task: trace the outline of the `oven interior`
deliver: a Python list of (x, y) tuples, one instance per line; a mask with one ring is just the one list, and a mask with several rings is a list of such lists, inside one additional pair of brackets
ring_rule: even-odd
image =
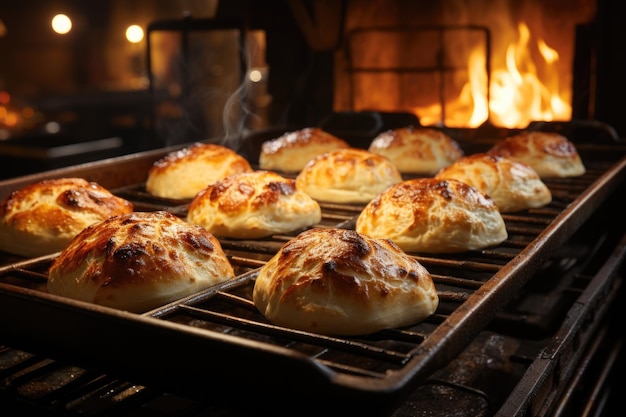
[[(357, 8), (354, 2), (220, 2), (214, 19), (185, 18), (154, 22), (148, 32), (154, 35), (147, 51), (150, 103), (151, 149), (65, 166), (0, 182), (0, 196), (39, 178), (82, 175), (133, 201), (138, 210), (166, 210), (183, 217), (189, 202), (157, 199), (144, 192), (145, 173), (156, 159), (190, 141), (219, 138), (256, 164), (261, 142), (293, 128), (318, 125), (360, 147), (386, 128), (426, 124), (427, 117), (415, 110), (435, 104), (436, 125), (460, 142), (466, 153), (478, 152), (510, 133), (526, 128), (561, 132), (575, 142), (589, 171), (580, 178), (547, 180), (555, 200), (547, 207), (504, 216), (510, 238), (497, 248), (450, 256), (416, 256), (433, 275), (442, 302), (436, 314), (418, 325), (359, 338), (331, 338), (279, 328), (266, 322), (249, 302), (256, 269), (294, 235), (288, 234), (254, 241), (220, 240), (238, 273), (238, 279), (139, 316), (51, 296), (45, 290), (46, 269), (53, 258), (23, 259), (2, 254), (0, 273), (0, 400), (9, 407), (44, 415), (206, 415), (299, 414), (306, 415), (359, 413), (396, 416), (559, 416), (606, 411), (616, 402), (624, 358), (619, 319), (623, 313), (623, 261), (626, 245), (621, 194), (626, 184), (624, 121), (611, 104), (624, 86), (623, 77), (616, 76), (625, 63), (615, 56), (615, 34), (625, 29), (614, 22), (616, 1), (597, 0), (593, 13), (571, 25), (568, 68), (571, 112), (565, 120), (531, 120), (526, 124), (506, 128), (489, 116), (476, 126), (449, 122), (454, 107), (447, 97), (460, 94), (453, 73), (464, 73), (468, 55), (450, 62), (449, 43), (476, 37), (487, 57), (498, 49), (485, 25), (459, 25), (457, 21), (433, 25), (431, 17), (442, 11), (426, 2), (398, 2), (391, 14), (379, 14), (382, 2), (371, 1), (369, 7)], [(218, 71), (215, 78), (196, 80), (186, 60), (198, 59), (195, 36), (210, 34), (209, 44), (244, 45), (226, 60), (231, 78)], [(346, 46), (370, 43), (372, 34), (396, 41), (423, 30), (432, 41), (412, 45), (430, 51), (427, 65), (396, 47), (387, 50), (365, 47), (365, 59)], [(178, 73), (173, 88), (156, 79), (163, 63), (153, 50), (166, 36), (183, 53), (184, 73)], [(322, 226), (351, 228), (362, 206), (324, 204)], [(229, 84), (228, 93), (217, 98), (220, 105), (192, 114), (209, 95), (192, 82)], [(405, 83), (434, 87), (430, 101), (416, 103)], [(377, 54), (398, 55), (397, 65), (378, 67)], [(389, 105), (371, 85), (385, 85), (394, 99)], [(252, 83), (246, 78), (253, 69), (260, 71), (261, 83)], [(264, 47), (264, 59), (249, 52)], [(354, 26), (355, 14), (367, 27)], [(490, 75), (489, 59), (482, 65)]]
[[(121, 47), (100, 27), (75, 45), (69, 42), (64, 49), (52, 41), (47, 49), (54, 58), (54, 67), (48, 72), (37, 71), (46, 55), (36, 50), (41, 43), (23, 41), (10, 49), (17, 38), (7, 38), (0, 45), (20, 63), (19, 70), (2, 69), (18, 91), (37, 91), (37, 83), (46, 86), (41, 95), (27, 96), (43, 122), (59, 127), (58, 133), (42, 133), (44, 125), (28, 131), (26, 125), (0, 129), (0, 177), (8, 178), (146, 150), (209, 139), (229, 140), (229, 145), (239, 148), (251, 133), (269, 138), (290, 129), (316, 125), (336, 127), (362, 145), (366, 134), (410, 123), (473, 131), (489, 129), (494, 131), (480, 137), (506, 134), (507, 129), (522, 129), (536, 122), (600, 122), (612, 128), (619, 138), (626, 135), (618, 103), (626, 92), (625, 63), (618, 40), (625, 38), (617, 0), (577, 0), (575, 8), (563, 0), (502, 2), (495, 6), (481, 2), (450, 0), (440, 2), (416, 1), (342, 0), (338, 2), (285, 0), (189, 2), (173, 13), (170, 6), (137, 4), (130, 6), (116, 0), (108, 0), (109, 6), (86, 10), (84, 5), (74, 5), (76, 10), (102, 17), (117, 31), (122, 20), (142, 16), (145, 29), (144, 42)], [(55, 74), (67, 72), (89, 73), (91, 62), (99, 63), (99, 73), (64, 81), (80, 93), (55, 95)], [(6, 17), (27, 22), (34, 15), (27, 5), (8, 8)], [(118, 90), (108, 86), (121, 78), (130, 80)], [(516, 102), (513, 120), (502, 115), (512, 108), (509, 103)]]

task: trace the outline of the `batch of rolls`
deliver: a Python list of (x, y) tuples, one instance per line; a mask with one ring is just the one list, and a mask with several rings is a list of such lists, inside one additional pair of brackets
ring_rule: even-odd
[[(276, 325), (328, 335), (355, 336), (417, 324), (435, 312), (440, 302), (430, 273), (411, 253), (452, 253), (483, 249), (501, 244), (508, 236), (502, 214), (546, 206), (553, 199), (544, 178), (581, 176), (586, 169), (574, 145), (562, 134), (526, 131), (500, 141), (486, 152), (466, 155), (456, 141), (438, 129), (408, 126), (383, 132), (372, 140), (368, 149), (357, 148), (317, 127), (293, 131), (262, 143), (257, 170), (240, 154), (220, 144), (197, 143), (170, 153), (154, 163), (145, 180), (145, 191), (158, 198), (189, 201), (186, 219), (164, 211), (136, 212), (132, 203), (91, 182), (78, 178), (47, 179), (15, 191), (0, 204), (0, 251), (31, 258), (56, 253), (49, 270), (47, 288), (51, 294), (141, 313), (236, 277), (219, 239), (257, 239), (283, 233), (295, 234), (258, 272), (254, 285), (252, 301), (261, 314)], [(321, 203), (353, 204), (362, 207), (353, 230), (321, 226)]]

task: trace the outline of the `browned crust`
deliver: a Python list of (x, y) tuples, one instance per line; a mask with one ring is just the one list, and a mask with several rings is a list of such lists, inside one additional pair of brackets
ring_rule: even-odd
[(202, 204), (204, 199), (208, 199), (210, 203), (216, 205), (220, 211), (231, 216), (257, 210), (262, 207), (270, 206), (280, 200), (282, 196), (289, 196), (296, 192), (295, 180), (283, 177), (275, 173), (267, 171), (256, 171), (227, 177), (201, 191), (190, 204), (189, 211), (193, 211)]
[[(44, 230), (59, 230), (71, 228), (75, 221), (75, 216), (91, 213), (103, 219), (119, 214), (133, 211), (133, 204), (125, 199), (116, 196), (96, 183), (87, 181), (81, 178), (63, 178), (46, 180), (31, 184), (10, 194), (0, 206), (0, 217), (7, 227), (18, 229), (32, 228), (35, 223)], [(53, 204), (42, 204), (45, 196), (53, 196)]]
[(145, 311), (234, 277), (234, 271), (216, 238), (202, 227), (190, 224), (168, 212), (159, 211), (155, 212), (136, 212), (113, 217), (84, 229), (60, 254), (54, 261), (49, 270), (48, 289), (50, 293), (106, 306), (137, 312)]
[(413, 324), (433, 313), (438, 305), (438, 296), (430, 274), (416, 259), (408, 256), (389, 240), (371, 238), (348, 229), (317, 228), (301, 233), (287, 243), (260, 271), (254, 288), (253, 299), (256, 306), (269, 320), (281, 325), (326, 334), (366, 334), (387, 328)]
[(288, 132), (277, 138), (264, 142), (261, 149), (262, 154), (271, 155), (288, 150), (307, 149), (310, 144), (325, 145), (331, 145), (338, 148), (349, 147), (347, 142), (319, 128), (306, 128), (296, 131)]

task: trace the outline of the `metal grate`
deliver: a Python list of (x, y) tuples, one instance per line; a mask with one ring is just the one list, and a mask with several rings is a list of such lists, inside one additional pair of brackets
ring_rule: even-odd
[[(547, 207), (503, 216), (510, 236), (499, 246), (480, 251), (432, 256), (413, 254), (432, 274), (441, 301), (437, 313), (417, 325), (401, 329), (390, 329), (364, 337), (346, 338), (328, 337), (271, 325), (254, 307), (251, 296), (257, 269), (296, 233), (255, 240), (220, 240), (238, 275), (235, 279), (140, 316), (50, 295), (45, 292), (46, 272), (55, 255), (9, 263), (0, 268), (0, 326), (3, 330), (3, 343), (74, 364), (80, 367), (113, 375), (191, 398), (206, 398), (206, 389), (216, 377), (223, 383), (218, 400), (227, 402), (240, 400), (241, 389), (251, 401), (277, 391), (287, 393), (294, 402), (309, 401), (311, 414), (322, 410), (387, 412), (434, 371), (453, 359), (473, 337), (487, 325), (503, 304), (510, 300), (551, 255), (625, 179), (626, 160), (609, 163), (590, 164), (586, 174), (578, 178), (545, 181), (553, 193), (553, 202)], [(167, 210), (179, 216), (185, 216), (188, 202), (159, 199), (147, 194), (141, 185), (133, 184), (112, 190), (117, 194), (133, 201), (137, 210)], [(362, 207), (324, 204), (321, 227), (352, 227)], [(79, 336), (80, 344), (73, 343)]]

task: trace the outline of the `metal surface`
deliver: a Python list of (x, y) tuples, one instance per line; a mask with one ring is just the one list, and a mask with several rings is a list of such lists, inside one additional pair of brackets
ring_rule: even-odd
[[(214, 400), (228, 404), (237, 404), (243, 395), (255, 407), (289, 415), (296, 406), (299, 414), (362, 412), (388, 415), (430, 375), (450, 362), (486, 327), (501, 308), (510, 301), (539, 269), (626, 180), (626, 161), (619, 147), (578, 146), (589, 171), (580, 178), (546, 180), (555, 199), (548, 207), (504, 216), (510, 237), (502, 245), (486, 250), (454, 255), (436, 256), (413, 255), (432, 273), (441, 301), (437, 314), (419, 324), (403, 329), (392, 329), (362, 338), (333, 338), (273, 326), (258, 313), (250, 300), (256, 271), (292, 234), (254, 241), (221, 240), (238, 274), (235, 280), (142, 315), (138, 315), (53, 296), (45, 292), (46, 269), (54, 256), (26, 260), (6, 259), (0, 271), (0, 343), (62, 361), (188, 397)], [(145, 194), (143, 186), (148, 166), (167, 151), (161, 150), (56, 171), (0, 183), (0, 195), (41, 177), (81, 176), (98, 182), (137, 203), (137, 208), (148, 210), (165, 209), (184, 216), (187, 203), (157, 199)], [(322, 227), (351, 227), (360, 208), (324, 204)], [(272, 401), (278, 393), (281, 397), (279, 405)]]
[[(571, 405), (573, 397), (581, 398), (589, 390), (593, 391), (585, 407), (598, 407), (596, 398), (592, 398), (608, 384), (606, 380), (612, 368), (619, 369), (615, 364), (623, 342), (621, 332), (617, 335), (610, 335), (610, 322), (623, 315), (623, 307), (615, 305), (623, 285), (622, 267), (626, 258), (626, 230), (615, 232), (619, 240), (605, 245), (598, 244), (599, 248), (609, 247), (610, 251), (600, 250), (596, 253), (589, 254), (588, 258), (596, 264), (599, 258), (605, 260), (596, 266), (591, 275), (587, 276), (584, 268), (578, 272), (578, 280), (585, 280), (584, 288), (571, 307), (548, 344), (542, 349), (512, 392), (508, 400), (495, 415), (499, 417), (525, 416), (530, 414), (538, 416), (581, 415), (565, 408)], [(604, 370), (599, 376), (588, 375), (594, 367)], [(595, 233), (600, 236), (605, 233)]]

